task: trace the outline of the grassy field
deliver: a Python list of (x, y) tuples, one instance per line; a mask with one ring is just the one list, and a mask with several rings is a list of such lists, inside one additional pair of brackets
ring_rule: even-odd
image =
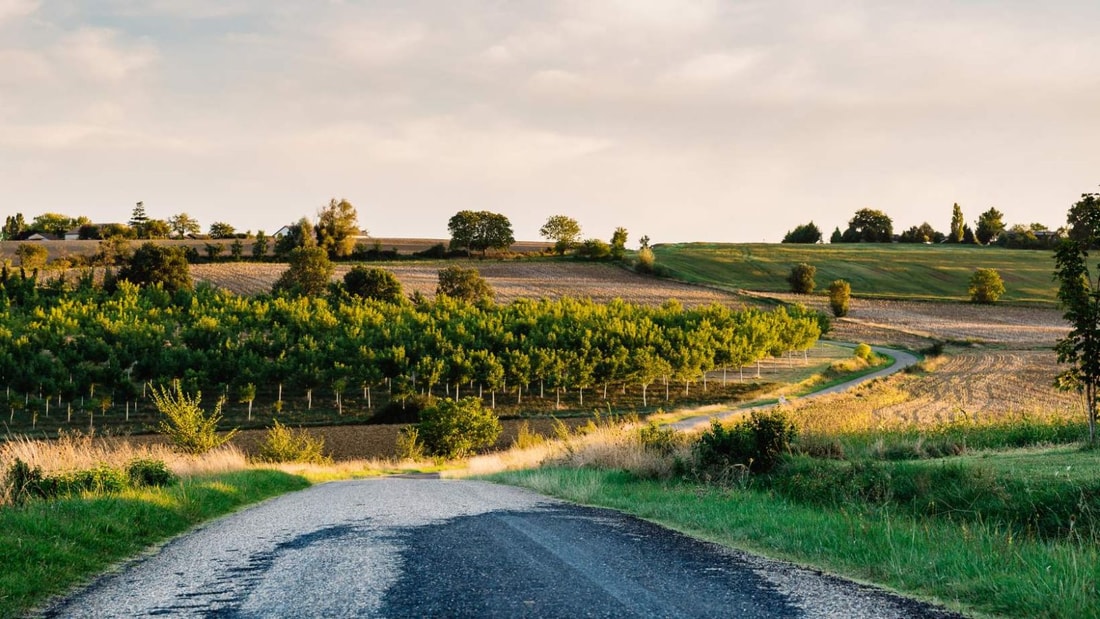
[(823, 291), (837, 278), (851, 282), (853, 295), (897, 299), (919, 299), (949, 301), (968, 300), (968, 281), (976, 268), (995, 268), (1002, 275), (1006, 289), (1002, 301), (1053, 304), (1056, 300), (1056, 287), (1052, 279), (1054, 262), (1050, 251), (1009, 250), (993, 247), (905, 244), (827, 244), (823, 245), (686, 243), (654, 246), (657, 263), (668, 275), (685, 281), (734, 289), (781, 292), (790, 290), (786, 280), (792, 266), (804, 262), (815, 266), (818, 291)]

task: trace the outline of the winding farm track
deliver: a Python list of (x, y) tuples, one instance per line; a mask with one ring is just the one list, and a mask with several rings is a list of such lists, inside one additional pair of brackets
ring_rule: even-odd
[(817, 572), (719, 547), (614, 511), (577, 506), (516, 488), (473, 481), (388, 478), (328, 483), (283, 496), (203, 526), (45, 610), (46, 617), (134, 617), (160, 615), (183, 617), (735, 617), (955, 617), (942, 609)]

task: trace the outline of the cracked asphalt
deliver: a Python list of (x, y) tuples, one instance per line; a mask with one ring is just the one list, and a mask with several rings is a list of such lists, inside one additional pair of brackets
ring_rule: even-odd
[(126, 565), (41, 612), (48, 617), (716, 617), (956, 617), (945, 610), (842, 579), (703, 542), (614, 511), (577, 506), (520, 489), (474, 481), (387, 478), (328, 483), (277, 498), (207, 524)]

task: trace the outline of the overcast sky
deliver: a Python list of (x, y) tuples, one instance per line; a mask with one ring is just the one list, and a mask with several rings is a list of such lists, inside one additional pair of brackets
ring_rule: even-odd
[(1007, 223), (1064, 224), (1067, 207), (1100, 184), (1100, 3), (1089, 1), (842, 1), (580, 0), (550, 1), (410, 0), (361, 2), (252, 0), (0, 0), (0, 214), (56, 212), (124, 222), (139, 199), (156, 219), (187, 211), (206, 227), (215, 220), (269, 232), (341, 196), (356, 205), (362, 225), (376, 236), (446, 237), (446, 219), (462, 208), (507, 214), (519, 239), (537, 239), (539, 226), (553, 213), (576, 217), (587, 235), (608, 238), (616, 225), (658, 241), (778, 241), (788, 229), (812, 219), (828, 234), (860, 208), (877, 208), (893, 217), (897, 231), (925, 221), (944, 231), (956, 201), (970, 222), (992, 205), (1005, 212)]

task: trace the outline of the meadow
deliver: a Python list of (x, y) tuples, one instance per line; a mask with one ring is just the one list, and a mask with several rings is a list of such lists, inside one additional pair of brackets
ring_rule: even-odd
[(1050, 251), (1010, 250), (996, 247), (908, 244), (739, 244), (684, 243), (658, 245), (653, 248), (661, 273), (671, 278), (732, 290), (783, 292), (790, 290), (786, 280), (792, 266), (805, 262), (817, 268), (816, 280), (819, 291), (838, 278), (850, 281), (853, 296), (895, 299), (914, 299), (948, 301), (968, 301), (968, 281), (976, 268), (995, 268), (1004, 280), (1006, 291), (1001, 300), (1051, 305), (1055, 304), (1057, 288), (1052, 278), (1053, 259)]

